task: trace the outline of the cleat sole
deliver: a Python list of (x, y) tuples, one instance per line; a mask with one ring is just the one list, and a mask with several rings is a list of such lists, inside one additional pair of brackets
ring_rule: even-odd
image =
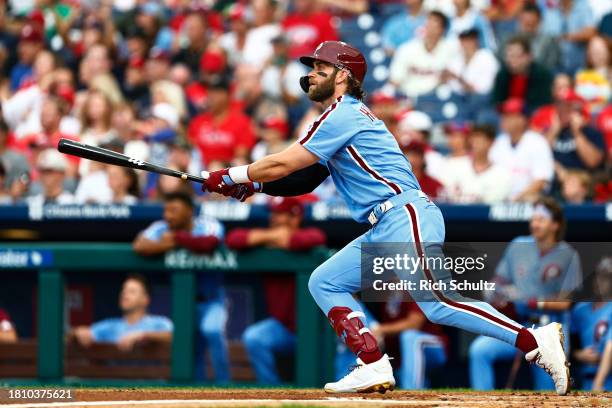
[[(565, 364), (566, 376), (568, 381), (567, 382), (567, 387), (565, 391), (562, 395), (565, 395), (570, 391), (571, 387), (571, 383), (570, 370), (569, 368), (570, 364), (566, 359)], [(556, 323), (557, 328), (560, 338), (561, 347), (563, 351), (564, 354), (567, 355), (565, 349), (565, 337), (562, 329), (562, 325), (560, 323)]]

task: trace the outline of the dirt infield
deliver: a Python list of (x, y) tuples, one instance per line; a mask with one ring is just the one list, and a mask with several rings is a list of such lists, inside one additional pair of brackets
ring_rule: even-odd
[(601, 393), (574, 392), (564, 398), (551, 393), (525, 392), (520, 391), (490, 392), (454, 391), (450, 390), (410, 391), (395, 391), (384, 394), (347, 394), (340, 396), (331, 396), (319, 390), (307, 389), (216, 389), (138, 388), (124, 389), (74, 389), (74, 398), (71, 402), (45, 401), (7, 400), (5, 391), (0, 401), (4, 408), (47, 407), (141, 407), (168, 408), (217, 407), (328, 407), (402, 407), (523, 407), (612, 407), (612, 393)]

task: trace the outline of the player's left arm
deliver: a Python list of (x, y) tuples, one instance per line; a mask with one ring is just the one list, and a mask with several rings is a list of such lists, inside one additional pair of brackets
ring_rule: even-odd
[(316, 163), (320, 160), (316, 155), (305, 148), (299, 143), (295, 143), (283, 151), (265, 157), (249, 165), (247, 171), (249, 181), (264, 182), (269, 182), (277, 180), (287, 176), (296, 171), (307, 167)]

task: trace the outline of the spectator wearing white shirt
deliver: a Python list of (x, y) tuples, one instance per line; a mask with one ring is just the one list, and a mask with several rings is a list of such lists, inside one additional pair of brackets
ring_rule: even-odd
[(407, 146), (412, 142), (417, 142), (424, 145), (424, 149), (425, 171), (427, 175), (435, 179), (438, 179), (443, 168), (445, 159), (443, 155), (432, 147), (429, 140), (431, 131), (433, 127), (433, 123), (430, 117), (425, 113), (418, 111), (409, 111), (401, 116), (397, 128), (397, 133), (395, 136), (400, 146)]
[(273, 50), (271, 41), (281, 33), (281, 28), (279, 24), (275, 22), (276, 4), (276, 0), (253, 0), (251, 5), (253, 14), (253, 27), (247, 33), (242, 51), (242, 62), (260, 69), (264, 66), (265, 62), (272, 56)]
[(28, 197), (28, 204), (33, 205), (41, 205), (50, 203), (63, 204), (73, 204), (75, 200), (73, 195), (65, 191), (63, 185), (68, 164), (66, 157), (54, 148), (48, 148), (39, 153), (37, 160), (37, 166), (40, 176), (40, 184), (43, 190), (38, 194)]
[(453, 41), (444, 39), (444, 35), (448, 27), (448, 18), (439, 11), (431, 11), (425, 23), (423, 38), (416, 38), (398, 48), (392, 60), (390, 67), (390, 82), (401, 90), (406, 96), (413, 98), (430, 93), (441, 81), (441, 75), (448, 67), (450, 62), (457, 52)]
[(498, 48), (493, 31), (489, 22), (483, 14), (472, 6), (471, 0), (453, 0), (455, 8), (455, 16), (451, 19), (449, 31), (449, 37), (454, 38), (458, 37), (460, 33), (470, 29), (475, 29), (482, 47), (494, 51)]
[(554, 168), (552, 152), (549, 144), (543, 136), (528, 129), (528, 119), (525, 113), (526, 106), (521, 99), (510, 99), (501, 104), (501, 126), (504, 132), (495, 140), (488, 157), (493, 163), (505, 167), (510, 173), (512, 182), (510, 196), (513, 201), (533, 201), (541, 194), (547, 191), (554, 174)]
[(441, 179), (444, 186), (444, 197), (448, 202), (464, 204), (479, 203), (492, 204), (504, 201), (509, 198), (511, 186), (510, 174), (507, 169), (490, 161), (488, 156), (495, 139), (496, 132), (494, 126), (484, 125), (479, 125), (470, 130), (468, 142), (470, 150), (470, 155), (461, 160), (448, 161)]
[(459, 34), (459, 41), (461, 48), (461, 52), (454, 57), (449, 64), (448, 69), (443, 74), (443, 80), (448, 80), (448, 84), (455, 93), (463, 95), (468, 94), (488, 95), (492, 89), (496, 75), (499, 69), (499, 63), (492, 52), (488, 49), (484, 48), (479, 48), (479, 43), (478, 32), (474, 27)]

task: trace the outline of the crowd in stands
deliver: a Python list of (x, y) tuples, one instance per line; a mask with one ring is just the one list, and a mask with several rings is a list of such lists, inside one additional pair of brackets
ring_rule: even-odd
[[(612, 4), (595, 0), (228, 0), (206, 1), (168, 0), (0, 0), (0, 203), (132, 203), (160, 199), (165, 193), (188, 189), (200, 200), (223, 198), (203, 194), (198, 186), (154, 174), (140, 173), (53, 153), (61, 137), (120, 151), (137, 160), (145, 160), (192, 173), (247, 163), (280, 150), (300, 137), (321, 111), (300, 90), (299, 80), (308, 70), (296, 58), (312, 51), (321, 41), (340, 39), (363, 46), (369, 63), (365, 103), (385, 122), (412, 163), (424, 191), (440, 202), (461, 203), (531, 201), (544, 193), (569, 203), (606, 202), (611, 197), (610, 154), (612, 147)], [(327, 200), (336, 198), (332, 187), (325, 182), (310, 199)]]

